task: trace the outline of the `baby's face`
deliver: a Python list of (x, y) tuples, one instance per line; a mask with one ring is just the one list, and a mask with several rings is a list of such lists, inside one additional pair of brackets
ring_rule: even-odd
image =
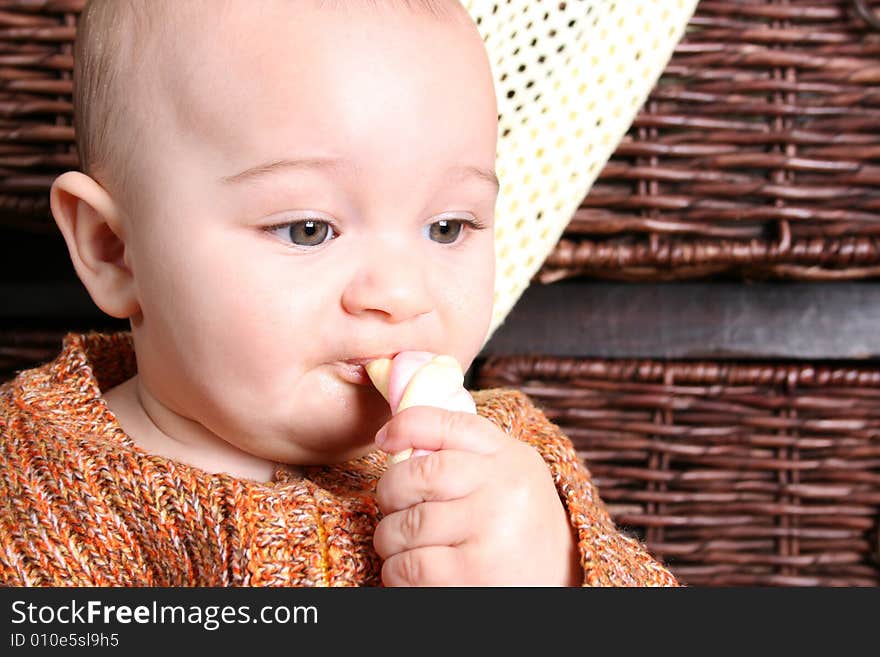
[[(451, 354), (467, 369), (479, 351), (490, 323), (494, 280), (494, 210), (497, 188), (476, 170), (494, 170), (498, 117), (489, 65), (475, 26), (395, 10), (314, 10), (310, 3), (264, 2), (257, 12), (232, 2), (228, 12), (209, 17), (156, 60), (157, 108), (150, 111), (148, 147), (136, 156), (137, 207), (131, 209), (127, 247), (141, 311), (132, 321), (140, 378), (159, 402), (240, 448), (269, 460), (330, 464), (368, 452), (376, 430), (389, 418), (389, 408), (375, 388), (348, 381), (336, 362), (414, 349)], [(470, 228), (471, 220), (487, 226), (483, 231)]]

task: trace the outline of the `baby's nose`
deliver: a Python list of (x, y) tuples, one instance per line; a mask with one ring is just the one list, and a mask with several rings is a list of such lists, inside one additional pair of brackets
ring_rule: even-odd
[(425, 264), (411, 254), (392, 253), (386, 248), (381, 257), (367, 257), (348, 285), (342, 301), (349, 313), (357, 314), (367, 311), (377, 311), (385, 313), (396, 321), (403, 321), (430, 311), (432, 307)]

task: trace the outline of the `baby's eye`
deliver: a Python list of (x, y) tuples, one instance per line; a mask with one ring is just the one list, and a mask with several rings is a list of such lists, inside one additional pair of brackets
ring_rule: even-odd
[(333, 232), (333, 228), (328, 222), (317, 219), (310, 219), (273, 226), (267, 229), (271, 233), (276, 234), (288, 240), (297, 246), (309, 247), (320, 246), (325, 240), (327, 234)]
[(439, 237), (439, 243), (444, 244), (452, 244), (456, 242), (458, 237), (462, 231), (464, 225), (468, 225), (473, 230), (480, 230), (486, 227), (477, 221), (462, 219), (443, 219), (433, 223), (429, 227), (429, 238)]

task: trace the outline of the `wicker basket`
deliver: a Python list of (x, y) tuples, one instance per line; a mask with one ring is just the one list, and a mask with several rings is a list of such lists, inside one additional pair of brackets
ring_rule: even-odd
[(85, 0), (0, 0), (0, 227), (11, 227), (38, 233), (50, 233), (57, 230), (49, 212), (49, 187), (59, 173), (79, 166), (74, 141), (72, 91), (73, 51), (77, 17), (85, 5)]
[(641, 113), (569, 225), (564, 236), (534, 279), (546, 283), (579, 275), (621, 280), (672, 280), (722, 274), (745, 278), (788, 278), (804, 280), (861, 279), (880, 275), (880, 19), (880, 2), (865, 0), (701, 0), (686, 34)]
[(646, 542), (651, 552), (664, 560), (681, 580), (690, 585), (791, 586), (878, 585), (878, 519), (880, 515), (880, 368), (729, 363), (584, 360), (537, 357), (490, 357), (479, 365), (474, 388), (513, 387), (524, 391), (571, 439), (588, 466), (617, 523)]

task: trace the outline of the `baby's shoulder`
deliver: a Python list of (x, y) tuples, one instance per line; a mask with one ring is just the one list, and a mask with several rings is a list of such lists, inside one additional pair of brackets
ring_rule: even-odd
[(20, 410), (14, 401), (13, 391), (15, 379), (10, 379), (0, 383), (0, 450), (4, 451), (7, 444), (12, 427), (16, 426), (16, 416), (20, 415)]
[[(15, 468), (26, 472), (39, 471), (41, 464), (47, 465), (50, 460), (53, 465), (79, 463), (77, 444), (77, 438), (82, 432), (83, 419), (80, 413), (71, 411), (62, 400), (58, 403), (46, 403), (52, 397), (34, 386), (34, 381), (45, 378), (34, 370), (20, 372), (16, 377), (0, 384), (0, 467), (4, 470)], [(47, 381), (40, 381), (40, 385), (44, 388), (52, 384)]]

